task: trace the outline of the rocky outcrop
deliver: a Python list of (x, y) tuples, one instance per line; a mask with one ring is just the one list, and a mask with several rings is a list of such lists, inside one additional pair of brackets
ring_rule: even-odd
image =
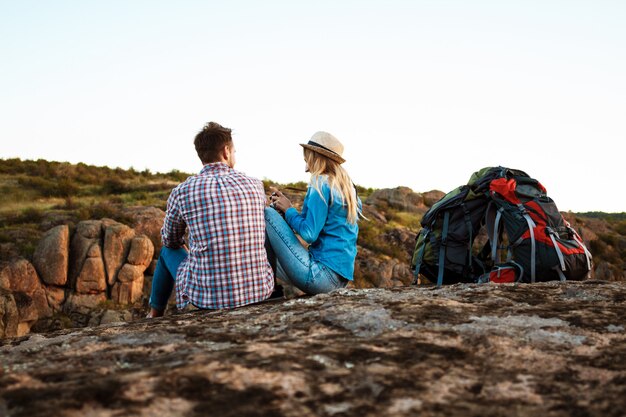
[(423, 213), (428, 209), (424, 202), (424, 198), (421, 194), (413, 192), (409, 187), (397, 187), (392, 189), (380, 189), (375, 191), (366, 199), (365, 203), (376, 207), (383, 210), (387, 207), (402, 211), (416, 213)]
[[(10, 292), (11, 296), (3, 296), (0, 308), (0, 337), (24, 335), (37, 323), (39, 331), (45, 330), (44, 318), (53, 324), (59, 321), (50, 317), (57, 313), (64, 313), (74, 322), (85, 325), (92, 320), (91, 314), (100, 314), (104, 303), (110, 299), (113, 303), (127, 305), (142, 300), (145, 270), (153, 263), (154, 246), (148, 237), (126, 226), (109, 219), (79, 222), (70, 240), (68, 226), (59, 226), (48, 231), (38, 245), (33, 258), (36, 267), (25, 259), (19, 259), (0, 269), (0, 287)], [(18, 325), (13, 324), (16, 316)]]
[(523, 285), (457, 285), (441, 288), (342, 290), (324, 295), (254, 305), (230, 311), (194, 312), (147, 320), (0, 341), (0, 359), (4, 372), (0, 374), (0, 414), (17, 416), (202, 415), (261, 416), (499, 416), (621, 416), (626, 408), (626, 287), (623, 283), (590, 282)]
[(376, 256), (369, 249), (360, 248), (355, 265), (355, 282), (352, 284), (358, 288), (372, 288), (406, 286), (411, 284), (414, 280), (412, 272), (407, 263), (388, 256)]
[(10, 264), (0, 271), (0, 281), (9, 283), (9, 289), (13, 295), (18, 315), (18, 323), (15, 334), (11, 334), (13, 327), (7, 331), (5, 328), (5, 336), (18, 336), (27, 334), (34, 323), (40, 318), (48, 317), (52, 315), (52, 310), (48, 303), (45, 288), (40, 281), (34, 266), (28, 261), (24, 259), (20, 259)]

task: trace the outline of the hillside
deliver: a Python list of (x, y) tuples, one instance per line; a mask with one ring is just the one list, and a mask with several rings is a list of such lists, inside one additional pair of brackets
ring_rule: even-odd
[[(133, 222), (127, 209), (134, 206), (155, 207), (164, 211), (167, 197), (174, 186), (190, 175), (175, 170), (166, 174), (86, 165), (44, 161), (24, 161), (17, 159), (0, 159), (0, 192), (3, 197), (0, 201), (0, 264), (17, 257), (31, 258), (36, 244), (46, 230), (61, 223), (73, 227), (82, 220), (109, 218), (125, 223)], [(420, 229), (419, 221), (422, 215), (443, 193), (439, 191), (416, 193), (405, 187), (388, 190), (380, 190), (372, 197), (373, 188), (358, 187), (360, 197), (366, 202), (364, 211), (368, 220), (360, 223), (359, 245), (369, 257), (394, 259), (406, 264), (413, 249), (415, 235)], [(602, 279), (623, 279), (626, 266), (626, 213), (564, 213), (567, 219), (576, 227), (583, 231), (583, 236), (593, 254), (596, 267), (600, 266)], [(306, 183), (278, 184), (265, 179), (265, 187), (278, 186), (298, 205), (306, 188)]]

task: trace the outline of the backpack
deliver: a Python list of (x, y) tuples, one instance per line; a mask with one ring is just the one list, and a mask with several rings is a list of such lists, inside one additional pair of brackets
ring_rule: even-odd
[[(416, 280), (420, 274), (432, 281), (436, 281), (438, 286), (460, 282), (528, 282), (571, 279), (582, 280), (591, 269), (591, 255), (578, 235), (562, 217), (552, 199), (547, 196), (545, 188), (523, 171), (500, 167), (488, 167), (474, 173), (467, 184), (459, 187), (444, 196), (426, 212), (421, 222), (422, 228), (417, 236), (411, 264)], [(488, 233), (488, 242), (481, 248), (475, 248), (475, 239), (482, 229)], [(506, 260), (501, 259), (506, 250)]]

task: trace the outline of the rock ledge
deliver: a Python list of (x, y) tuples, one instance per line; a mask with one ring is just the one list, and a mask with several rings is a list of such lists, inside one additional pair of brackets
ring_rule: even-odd
[(158, 319), (108, 325), (0, 341), (0, 415), (19, 416), (146, 416), (150, 415), (289, 416), (408, 416), (412, 415), (483, 416), (511, 415), (518, 416), (621, 416), (626, 408), (626, 284), (589, 281), (580, 283), (551, 283), (519, 286), (459, 285), (441, 288), (405, 288), (337, 291), (326, 295), (265, 303), (229, 311), (183, 313)]

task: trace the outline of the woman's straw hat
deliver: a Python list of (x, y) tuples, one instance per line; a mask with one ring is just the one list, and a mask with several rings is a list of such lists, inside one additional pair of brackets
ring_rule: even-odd
[(345, 162), (345, 160), (342, 156), (344, 147), (339, 140), (329, 133), (320, 131), (313, 135), (307, 144), (301, 144), (304, 148), (309, 149), (325, 156), (332, 160), (341, 164)]

